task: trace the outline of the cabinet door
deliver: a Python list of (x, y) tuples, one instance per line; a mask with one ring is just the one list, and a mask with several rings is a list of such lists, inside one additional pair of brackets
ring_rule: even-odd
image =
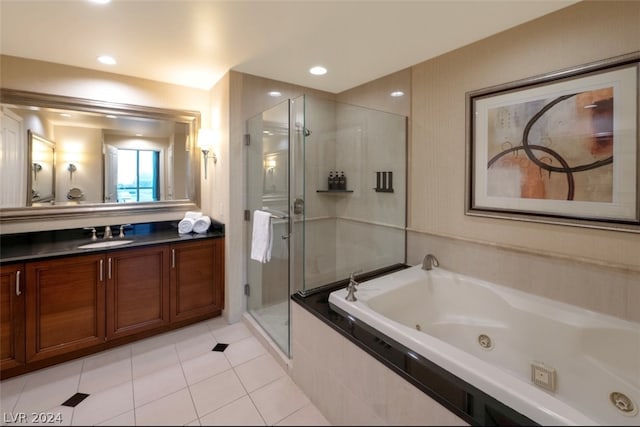
[(101, 254), (60, 258), (26, 263), (26, 319), (27, 361), (34, 361), (103, 343), (105, 336), (105, 319), (104, 256)]
[(224, 297), (224, 238), (217, 238), (193, 242), (181, 243), (172, 245), (171, 292), (171, 321), (178, 321), (204, 315), (218, 315), (222, 312)]
[(24, 267), (21, 263), (14, 265), (9, 265), (0, 267), (0, 316), (1, 320), (0, 327), (0, 371), (25, 364), (25, 358), (24, 302)]
[(107, 252), (107, 338), (110, 339), (133, 334), (158, 327), (169, 323), (169, 250), (168, 245), (164, 245), (137, 249), (127, 249)]

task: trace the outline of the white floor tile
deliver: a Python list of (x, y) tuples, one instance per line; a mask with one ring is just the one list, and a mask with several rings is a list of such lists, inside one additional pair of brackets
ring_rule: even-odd
[(176, 347), (180, 360), (184, 362), (201, 355), (210, 352), (217, 343), (212, 334), (211, 334), (207, 328), (205, 331), (196, 335), (188, 337), (183, 337), (176, 343)]
[(136, 425), (169, 425), (176, 426), (188, 423), (197, 418), (197, 416), (189, 390), (185, 388), (179, 391), (154, 401), (150, 403), (135, 409)]
[(80, 377), (79, 392), (91, 394), (104, 390), (125, 382), (131, 381), (132, 377), (131, 350), (126, 346), (122, 348), (117, 348), (96, 354), (85, 358), (81, 376)]
[(248, 392), (251, 392), (273, 381), (286, 375), (285, 371), (279, 365), (270, 354), (266, 353), (251, 360), (235, 367), (236, 372), (238, 376)]
[(161, 334), (157, 335), (131, 343), (132, 356), (136, 356), (143, 353), (165, 347), (170, 346), (174, 344), (174, 338), (169, 331), (168, 333)]
[(246, 326), (243, 322), (238, 322), (218, 329), (212, 330), (212, 334), (218, 343), (222, 343), (231, 344), (252, 336), (251, 332)]
[(24, 388), (28, 375), (23, 375), (4, 380), (0, 384), (0, 408), (3, 413), (7, 413), (12, 411)]
[(289, 377), (285, 376), (249, 394), (251, 398), (268, 425), (272, 425), (282, 420), (309, 403), (309, 400)]
[(221, 352), (217, 352), (209, 351), (209, 352), (189, 360), (182, 363), (183, 371), (188, 384), (191, 385), (230, 369), (231, 369), (231, 366), (224, 354)]
[(117, 416), (133, 409), (133, 391), (131, 382), (127, 382), (91, 395), (78, 404), (74, 409), (72, 425), (88, 426), (97, 424), (113, 418)]
[(133, 384), (135, 407), (139, 407), (152, 401), (177, 391), (185, 388), (187, 385), (181, 365), (174, 365), (139, 378), (134, 378)]
[(226, 405), (219, 409), (201, 418), (201, 424), (207, 426), (262, 426), (266, 425), (263, 419), (251, 400), (248, 396), (244, 396), (239, 399)]
[(233, 370), (229, 370), (193, 385), (189, 387), (199, 418), (245, 395), (246, 391)]
[(105, 421), (95, 425), (102, 426), (135, 426), (135, 414), (134, 410), (132, 410)]
[(229, 326), (229, 324), (223, 316), (220, 316), (201, 322), (206, 325), (212, 332), (218, 329), (220, 329), (224, 327)]
[(277, 426), (328, 426), (332, 425), (328, 421), (322, 414), (313, 404), (309, 403), (281, 421), (275, 424)]
[(134, 351), (132, 358), (133, 378), (139, 378), (175, 365), (179, 365), (180, 361), (174, 344), (170, 343), (158, 347), (141, 349), (136, 350), (136, 349), (132, 347)]
[(83, 360), (77, 360), (72, 363), (67, 363), (55, 366), (38, 371), (29, 375), (23, 390), (14, 408), (14, 412), (23, 412), (28, 413), (45, 411), (60, 405), (77, 392)]
[(266, 350), (258, 340), (255, 337), (251, 336), (231, 344), (225, 349), (224, 353), (227, 358), (233, 367), (237, 366), (261, 355), (266, 354)]
[[(3, 413), (10, 411), (14, 413), (50, 412), (55, 418), (53, 425), (263, 425), (327, 425), (326, 420), (293, 383), (282, 368), (242, 322), (229, 325), (221, 316), (170, 332), (0, 382), (0, 407)], [(60, 405), (77, 392), (86, 393), (90, 395), (74, 408)], [(216, 343), (229, 344), (224, 352), (211, 352)]]

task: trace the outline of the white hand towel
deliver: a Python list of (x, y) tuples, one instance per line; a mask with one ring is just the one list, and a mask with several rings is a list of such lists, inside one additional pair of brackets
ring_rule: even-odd
[(179, 234), (185, 234), (189, 233), (194, 230), (193, 229), (195, 221), (195, 219), (186, 217), (179, 222), (178, 226), (178, 230)]
[(202, 216), (194, 220), (193, 231), (197, 233), (202, 234), (207, 232), (211, 224), (211, 220), (209, 216)]
[(202, 216), (202, 212), (188, 211), (187, 211), (184, 216), (186, 218), (191, 218), (195, 220), (196, 219)]
[(271, 221), (271, 214), (260, 210), (255, 210), (253, 217), (253, 226), (251, 252), (251, 259), (264, 263), (268, 262), (271, 257), (272, 241), (273, 233)]

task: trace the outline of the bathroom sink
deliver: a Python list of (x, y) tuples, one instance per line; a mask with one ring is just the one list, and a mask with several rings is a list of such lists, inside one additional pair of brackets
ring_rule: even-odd
[(109, 241), (104, 241), (91, 243), (78, 246), (79, 249), (102, 248), (118, 246), (124, 245), (133, 242), (133, 240), (107, 240)]

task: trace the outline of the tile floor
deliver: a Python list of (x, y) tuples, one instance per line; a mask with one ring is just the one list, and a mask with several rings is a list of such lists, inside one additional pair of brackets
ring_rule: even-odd
[(330, 425), (322, 415), (242, 322), (228, 325), (222, 316), (163, 334), (0, 382), (0, 403), (3, 425), (45, 424), (50, 425), (257, 425)]

